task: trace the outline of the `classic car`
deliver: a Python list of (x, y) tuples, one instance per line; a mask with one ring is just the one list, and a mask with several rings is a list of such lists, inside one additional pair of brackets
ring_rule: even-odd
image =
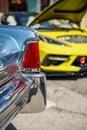
[(46, 104), (46, 91), (45, 78), (45, 74), (41, 72), (40, 67), (39, 48), (39, 40), (37, 31), (28, 27), (18, 26), (0, 25), (0, 130), (5, 129), (15, 116), (23, 109), (26, 104), (29, 106), (29, 112), (32, 113), (36, 113), (45, 110)]
[(40, 56), (41, 66), (41, 70), (46, 73), (47, 76), (70, 75), (82, 75), (87, 74), (87, 29), (82, 29), (80, 26), (82, 19), (87, 10), (87, 0), (75, 0), (77, 1), (71, 0), (57, 0), (57, 1), (40, 12), (35, 18), (28, 26), (37, 29), (40, 39), (39, 45), (40, 49)]

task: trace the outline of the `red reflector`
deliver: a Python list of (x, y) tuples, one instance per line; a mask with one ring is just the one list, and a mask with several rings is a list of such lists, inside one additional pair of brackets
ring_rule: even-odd
[(80, 64), (84, 64), (86, 62), (86, 58), (85, 57), (81, 57), (80, 60)]
[(25, 52), (22, 65), (24, 69), (25, 68), (31, 68), (35, 69), (36, 68), (40, 68), (40, 64), (39, 51), (39, 44), (35, 42), (36, 43), (30, 43), (26, 45)]

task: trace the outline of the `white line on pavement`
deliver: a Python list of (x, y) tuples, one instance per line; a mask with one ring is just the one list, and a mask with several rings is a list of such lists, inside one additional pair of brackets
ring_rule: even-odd
[(55, 107), (56, 105), (56, 104), (48, 100), (47, 99), (47, 104), (46, 109), (48, 109), (52, 107)]

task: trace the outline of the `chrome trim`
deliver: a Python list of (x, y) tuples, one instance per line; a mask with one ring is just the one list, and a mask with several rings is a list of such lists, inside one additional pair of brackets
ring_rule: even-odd
[(42, 111), (45, 110), (46, 106), (46, 83), (45, 85), (46, 81), (46, 78), (44, 73), (37, 73), (39, 74), (34, 74), (24, 75), (23, 73), (23, 75), (28, 81), (31, 77), (33, 81), (33, 83), (30, 87), (30, 91), (28, 103), (21, 112), (24, 113), (22, 112), (27, 113), (37, 113)]
[(59, 56), (54, 57), (53, 55), (53, 57), (51, 56), (47, 58), (50, 60), (54, 60), (59, 61), (66, 61), (70, 59), (71, 58), (61, 57), (57, 57)]
[(28, 79), (31, 78), (42, 78), (40, 77), (46, 78), (45, 73), (41, 72), (37, 73), (25, 73), (27, 74), (23, 73), (22, 74), (23, 76)]
[(16, 107), (13, 111), (11, 111), (9, 115), (4, 118), (3, 122), (0, 123), (0, 128), (3, 130), (7, 127), (7, 126), (18, 113), (20, 110), (20, 106)]
[(40, 72), (41, 69), (39, 68), (34, 68), (36, 69), (30, 68), (32, 69), (28, 68), (23, 68), (22, 66), (21, 70), (22, 72), (27, 73), (31, 73)]
[(18, 74), (20, 70), (19, 71), (19, 66), (15, 63), (13, 63), (5, 67), (0, 69), (0, 85), (9, 80), (13, 77)]
[(16, 101), (19, 95), (20, 96), (22, 91), (23, 94), (24, 92), (24, 88), (26, 91), (27, 86), (30, 85), (27, 80), (26, 80), (22, 77), (20, 75), (18, 76), (13, 79), (8, 83), (6, 85), (2, 85), (4, 86), (0, 88), (0, 113), (2, 113), (5, 109), (9, 108), (7, 107), (10, 106), (14, 101), (15, 103), (15, 99)]
[[(45, 79), (46, 79), (44, 74), (43, 73), (29, 74), (22, 74), (21, 72), (21, 75), (18, 75), (7, 83), (0, 88), (0, 129), (4, 128), (8, 125), (12, 118), (14, 118), (17, 113), (22, 109), (21, 113), (25, 112), (34, 113), (40, 112), (44, 110), (45, 110), (46, 106), (46, 92)], [(28, 107), (27, 111), (26, 108), (27, 107)], [(26, 106), (25, 105), (26, 103)]]
[(3, 66), (3, 64), (1, 60), (0, 61), (0, 70)]

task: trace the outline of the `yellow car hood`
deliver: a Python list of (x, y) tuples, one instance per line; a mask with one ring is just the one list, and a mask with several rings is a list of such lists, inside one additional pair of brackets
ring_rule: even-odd
[(35, 19), (31, 22), (29, 26), (39, 23), (43, 21), (49, 20), (52, 19), (67, 19), (74, 23), (78, 24), (79, 25), (83, 16), (87, 10), (87, 0), (58, 0), (53, 4), (51, 5), (46, 8), (40, 13), (37, 15)]

